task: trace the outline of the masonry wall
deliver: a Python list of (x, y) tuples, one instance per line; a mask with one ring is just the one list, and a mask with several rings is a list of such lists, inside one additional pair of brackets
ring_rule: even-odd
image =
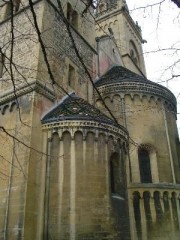
[[(33, 19), (31, 14), (29, 8), (25, 8), (16, 13), (13, 18), (13, 24), (10, 18), (8, 18), (4, 21), (0, 22), (0, 44), (2, 53), (4, 53), (5, 57), (5, 62), (6, 67), (3, 68), (3, 74), (0, 85), (0, 89), (4, 91), (9, 89), (13, 89), (13, 83), (15, 87), (19, 86), (23, 84), (27, 84), (32, 81), (36, 80), (37, 74), (37, 70), (39, 54), (39, 44), (37, 39), (37, 35), (33, 25)], [(37, 20), (39, 25), (41, 26), (41, 23), (43, 8), (40, 2), (33, 6), (38, 17)]]
[[(123, 84), (121, 89), (119, 85), (119, 94), (112, 93), (113, 86), (109, 85), (99, 88), (107, 105), (120, 124), (125, 126), (128, 130), (130, 139), (129, 152), (129, 161), (126, 162), (126, 166), (128, 186), (128, 197), (129, 215), (131, 230), (131, 239), (135, 240), (140, 239), (144, 240), (149, 239), (153, 240), (162, 239), (175, 239), (179, 238), (180, 208), (179, 201), (179, 166), (177, 142), (177, 138), (178, 134), (176, 124), (176, 116), (175, 109), (166, 100), (147, 94), (130, 93), (132, 94), (123, 93)], [(150, 169), (152, 177), (152, 182), (141, 182), (138, 150), (142, 147), (148, 151), (150, 160)], [(99, 99), (96, 106), (107, 114), (109, 113), (103, 106)]]
[[(46, 46), (48, 60), (50, 64), (54, 80), (55, 80), (54, 88), (57, 96), (62, 97), (68, 92), (74, 91), (80, 96), (92, 102), (92, 86), (89, 78), (85, 70), (77, 56), (77, 54), (74, 49), (74, 45), (76, 47), (80, 57), (88, 70), (93, 80), (94, 77), (93, 68), (93, 57), (96, 53), (94, 49), (94, 41), (95, 37), (93, 29), (93, 21), (92, 17), (86, 14), (81, 18), (82, 13), (84, 8), (83, 4), (76, 5), (75, 9), (78, 11), (79, 17), (78, 29), (77, 30), (72, 27), (69, 28), (69, 30), (72, 35), (73, 41), (69, 36), (66, 24), (63, 21), (62, 13), (58, 13), (51, 7), (46, 3), (43, 4), (45, 9), (43, 17), (43, 29), (42, 27), (44, 45)], [(52, 86), (53, 79), (50, 79), (47, 69), (47, 67), (43, 60), (44, 56), (40, 50), (40, 56), (38, 68), (38, 74), (37, 78), (43, 81), (46, 81), (48, 85)], [(68, 78), (69, 66), (73, 67), (75, 71), (72, 86), (68, 85)], [(66, 5), (64, 1), (62, 5), (66, 16)]]
[[(26, 196), (26, 192), (28, 172), (28, 168), (30, 153), (30, 140), (29, 135), (31, 131), (32, 110), (31, 112), (32, 101), (27, 98), (29, 97), (23, 97), (19, 99), (20, 109), (20, 113), (17, 109), (15, 102), (5, 106), (3, 113), (1, 111), (1, 116), (0, 125), (4, 128), (7, 133), (1, 131), (1, 147), (0, 151), (1, 157), (1, 176), (2, 180), (0, 184), (1, 191), (0, 193), (1, 205), (0, 230), (2, 239), (23, 239), (23, 233)], [(19, 114), (21, 114), (21, 121), (19, 121)]]
[[(110, 185), (110, 158), (113, 153), (114, 137), (106, 138), (105, 134), (100, 132), (95, 136), (93, 132), (88, 131), (85, 139), (80, 131), (75, 132), (74, 137), (66, 130), (61, 137), (56, 132), (51, 136), (51, 140), (47, 143), (52, 156), (47, 161), (48, 166), (44, 177), (47, 194), (45, 198), (45, 203), (44, 216), (46, 216), (44, 228), (44, 239), (79, 239), (77, 240), (86, 239), (96, 240), (103, 239), (129, 239), (129, 225), (127, 215), (127, 198), (124, 189), (120, 195), (123, 198), (113, 200)], [(123, 148), (119, 145), (118, 150), (118, 162), (125, 162), (125, 157)], [(123, 180), (124, 169), (121, 164), (121, 169), (118, 169), (119, 173), (122, 172), (121, 178), (122, 184), (125, 189), (125, 183)]]

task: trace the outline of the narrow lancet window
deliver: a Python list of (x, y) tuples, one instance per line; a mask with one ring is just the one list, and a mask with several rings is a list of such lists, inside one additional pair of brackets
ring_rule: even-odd
[(151, 183), (152, 181), (151, 169), (150, 162), (149, 152), (145, 149), (144, 148), (140, 148), (138, 152), (139, 163), (140, 173), (140, 178), (142, 183)]

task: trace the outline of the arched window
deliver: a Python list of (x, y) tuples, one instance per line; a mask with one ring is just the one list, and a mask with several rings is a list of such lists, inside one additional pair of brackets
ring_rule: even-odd
[(111, 193), (115, 193), (115, 180), (114, 171), (115, 165), (114, 167), (114, 163), (111, 159), (110, 164), (110, 177), (111, 189)]
[(0, 77), (1, 79), (3, 75), (4, 61), (4, 55), (2, 54), (0, 54)]
[(18, 12), (20, 5), (20, 0), (14, 0), (6, 2), (6, 6), (5, 17), (4, 15), (5, 19), (11, 16), (12, 13), (14, 13)]
[(67, 19), (72, 26), (77, 30), (78, 28), (78, 15), (77, 11), (75, 11), (72, 7), (70, 3), (68, 3), (67, 6)]
[(130, 52), (130, 56), (132, 60), (135, 64), (139, 66), (140, 64), (139, 58), (139, 54), (134, 42), (131, 40), (130, 39), (129, 46)]
[(121, 165), (121, 159), (120, 155), (116, 152), (114, 152), (111, 157), (110, 160), (110, 182), (111, 192), (112, 194), (116, 194), (123, 195), (123, 191), (125, 182), (123, 182), (123, 178), (122, 174), (124, 174), (124, 172)]
[(142, 183), (151, 183), (152, 181), (151, 169), (150, 162), (149, 152), (144, 148), (140, 148), (138, 151), (139, 166), (140, 170), (140, 178)]
[(117, 0), (108, 0), (107, 3), (107, 7), (108, 9), (114, 6), (116, 6), (117, 2)]
[(15, 13), (19, 10), (20, 4), (20, 0), (13, 0), (13, 12)]
[(75, 71), (74, 67), (69, 64), (68, 77), (68, 85), (74, 89), (75, 85)]

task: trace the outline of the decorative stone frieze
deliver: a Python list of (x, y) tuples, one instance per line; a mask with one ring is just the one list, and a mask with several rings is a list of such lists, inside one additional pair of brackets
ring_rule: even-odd
[(106, 134), (107, 137), (112, 136), (122, 139), (126, 142), (128, 141), (128, 133), (126, 130), (126, 129), (119, 125), (119, 127), (117, 127), (103, 123), (101, 123), (93, 121), (85, 121), (79, 120), (81, 121), (69, 120), (65, 120), (67, 121), (62, 121), (58, 122), (43, 124), (43, 131), (50, 131), (52, 134), (54, 131), (58, 133), (61, 138), (63, 132), (68, 131), (71, 135), (71, 137), (73, 137), (75, 133), (75, 132), (80, 131), (83, 133), (84, 139), (87, 133), (88, 132), (92, 132), (96, 135), (94, 136), (98, 136), (99, 133), (103, 133)]
[(132, 82), (127, 81), (129, 82), (121, 82), (114, 84), (110, 84), (103, 86), (98, 87), (98, 88), (100, 92), (103, 96), (106, 96), (113, 93), (115, 95), (117, 92), (123, 99), (124, 95), (130, 94), (133, 100), (134, 95), (139, 95), (140, 99), (142, 99), (142, 96), (148, 96), (146, 97), (150, 100), (151, 97), (155, 97), (156, 101), (159, 98), (163, 99), (164, 102), (167, 102), (173, 106), (173, 110), (176, 111), (176, 99), (174, 95), (167, 89), (162, 86), (159, 85), (151, 82), (152, 83), (146, 82), (148, 83), (143, 83), (139, 82), (139, 83), (131, 81)]

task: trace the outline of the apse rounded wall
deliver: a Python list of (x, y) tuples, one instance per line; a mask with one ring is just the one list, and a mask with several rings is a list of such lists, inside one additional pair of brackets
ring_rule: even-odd
[(149, 158), (150, 164), (150, 171), (152, 175), (152, 179), (149, 183), (167, 182), (171, 183), (175, 183), (180, 181), (179, 170), (179, 165), (176, 146), (177, 131), (176, 124), (176, 114), (171, 104), (167, 102), (162, 98), (153, 97), (148, 95), (144, 95), (134, 94), (133, 96), (127, 95), (124, 96), (125, 108), (125, 122), (131, 138), (134, 142), (131, 146), (131, 159), (133, 159), (131, 167), (132, 167), (132, 182), (143, 182), (141, 178), (140, 163), (140, 158), (139, 153), (141, 146), (146, 151)]
[[(122, 224), (118, 229), (118, 224), (123, 222), (120, 216), (117, 221), (115, 214), (114, 198), (118, 202), (118, 206), (124, 205), (120, 210), (123, 210), (123, 217), (127, 212), (126, 190), (125, 171), (125, 164), (127, 149), (127, 141), (128, 137), (127, 132), (123, 129), (91, 121), (77, 121), (62, 121), (55, 123), (48, 123), (43, 125), (44, 135), (44, 140), (47, 147), (47, 163), (45, 177), (46, 180), (45, 187), (47, 191), (45, 206), (45, 214), (48, 219), (43, 229), (47, 229), (46, 236), (54, 238), (58, 236), (58, 239), (71, 238), (80, 240), (85, 238), (100, 239), (106, 236), (109, 239), (115, 239), (115, 236), (119, 235), (121, 230)], [(112, 169), (112, 163), (116, 165), (116, 168)], [(123, 239), (129, 239), (126, 235)], [(129, 225), (126, 221), (126, 227)]]
[[(97, 86), (107, 105), (114, 115), (120, 124), (127, 128), (130, 138), (130, 160), (131, 158), (130, 167), (130, 175), (132, 183), (141, 183), (140, 164), (138, 153), (140, 148), (144, 146), (148, 153), (150, 161), (150, 169), (152, 177), (151, 183), (165, 182), (172, 183), (180, 183), (180, 172), (179, 170), (180, 164), (177, 153), (177, 141), (178, 135), (176, 123), (176, 101), (174, 95), (167, 89), (135, 74), (121, 67), (113, 67), (117, 69), (108, 70), (110, 71), (97, 82), (96, 86)], [(100, 106), (102, 110), (106, 111), (99, 102), (98, 98), (96, 101), (98, 107)], [(114, 100), (115, 96), (118, 100), (116, 105)], [(134, 76), (134, 82), (133, 79), (133, 74)]]

